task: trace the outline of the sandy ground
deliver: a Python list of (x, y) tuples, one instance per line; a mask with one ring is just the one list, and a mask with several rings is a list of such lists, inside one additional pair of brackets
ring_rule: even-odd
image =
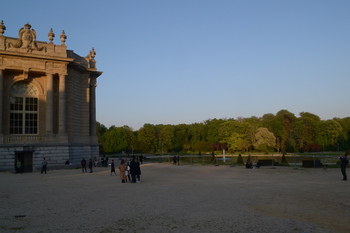
[(162, 163), (142, 164), (141, 183), (121, 183), (118, 176), (110, 176), (109, 168), (96, 168), (94, 173), (81, 173), (80, 169), (48, 171), (47, 175), (36, 172), (24, 174), (0, 173), (0, 232), (97, 232), (101, 233), (118, 232), (301, 232), (350, 232), (350, 181), (341, 181), (340, 169), (295, 169), (288, 167), (278, 167), (274, 169), (267, 167), (249, 170), (242, 167), (193, 165), (176, 166)]

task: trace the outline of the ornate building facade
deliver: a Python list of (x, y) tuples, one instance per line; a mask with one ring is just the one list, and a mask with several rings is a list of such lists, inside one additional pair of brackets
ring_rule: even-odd
[(19, 31), (18, 38), (3, 36), (6, 28), (2, 20), (0, 26), (0, 170), (14, 170), (16, 161), (20, 160), (23, 165), (24, 172), (31, 172), (39, 168), (44, 156), (48, 162), (48, 167), (61, 166), (68, 160), (74, 164), (79, 164), (83, 156), (87, 159), (99, 156), (99, 146), (96, 131), (96, 99), (95, 94), (96, 80), (103, 73), (96, 70), (95, 52), (93, 48), (86, 57), (82, 57), (67, 49), (65, 42), (67, 37), (64, 31), (59, 35), (61, 44), (57, 45), (53, 43), (55, 35), (52, 29), (48, 33), (48, 42), (37, 41), (35, 31), (28, 22)]

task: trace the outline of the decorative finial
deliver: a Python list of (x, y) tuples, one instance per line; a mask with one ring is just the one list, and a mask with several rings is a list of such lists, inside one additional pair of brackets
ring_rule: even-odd
[(31, 29), (31, 26), (28, 21), (27, 24), (24, 25), (25, 29)]
[(94, 59), (94, 58), (96, 54), (95, 49), (94, 51), (94, 46), (91, 51), (90, 49), (90, 58)]
[(66, 37), (65, 33), (63, 29), (61, 36), (60, 34), (60, 38), (63, 45), (64, 44), (67, 38), (67, 35)]
[(3, 34), (6, 29), (5, 24), (4, 26), (3, 20), (1, 20), (0, 27), (0, 36), (3, 36)]
[(49, 40), (51, 45), (52, 43), (54, 42), (52, 42), (55, 36), (55, 34), (53, 32), (52, 28), (51, 28), (49, 33), (48, 34)]

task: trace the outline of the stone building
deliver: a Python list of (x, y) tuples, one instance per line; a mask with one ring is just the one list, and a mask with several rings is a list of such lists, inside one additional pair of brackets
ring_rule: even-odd
[(64, 166), (66, 159), (73, 164), (79, 165), (82, 158), (89, 159), (99, 156), (99, 146), (96, 131), (96, 105), (95, 96), (96, 80), (102, 73), (96, 69), (95, 52), (93, 48), (86, 57), (82, 57), (67, 49), (65, 42), (67, 37), (63, 31), (59, 37), (61, 43), (57, 45), (53, 43), (55, 36), (52, 29), (48, 32), (48, 42), (37, 41), (35, 31), (28, 22), (19, 31), (18, 38), (3, 36), (6, 28), (2, 20), (0, 26), (0, 170), (14, 170), (17, 159), (22, 161), (24, 172), (31, 172), (40, 167), (44, 156), (48, 162), (48, 167)]

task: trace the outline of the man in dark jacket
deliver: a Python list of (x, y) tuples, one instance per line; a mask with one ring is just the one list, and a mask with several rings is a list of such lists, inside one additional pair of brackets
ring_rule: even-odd
[(341, 180), (346, 181), (347, 179), (346, 170), (346, 166), (347, 166), (349, 162), (347, 158), (347, 154), (346, 154), (341, 157), (339, 157), (339, 158), (341, 162), (340, 167), (341, 165), (341, 172), (343, 176), (343, 179)]
[(132, 181), (130, 182), (135, 183), (136, 183), (137, 167), (137, 165), (135, 161), (135, 156), (133, 156), (129, 166), (130, 166), (130, 172)]

